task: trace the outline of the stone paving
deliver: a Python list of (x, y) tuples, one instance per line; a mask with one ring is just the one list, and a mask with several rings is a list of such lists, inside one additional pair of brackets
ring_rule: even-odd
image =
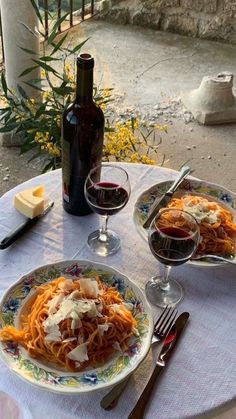
[[(178, 35), (142, 28), (117, 25), (101, 21), (89, 20), (73, 29), (71, 33), (75, 44), (86, 38), (90, 38), (83, 50), (89, 51), (94, 55), (96, 64), (95, 73), (96, 84), (105, 87), (113, 87), (115, 100), (108, 110), (108, 116), (116, 121), (136, 114), (141, 120), (148, 120), (152, 126), (157, 123), (168, 125), (168, 134), (162, 133), (162, 143), (159, 149), (158, 163), (165, 156), (165, 165), (177, 170), (184, 162), (188, 161), (192, 168), (195, 176), (224, 185), (230, 189), (236, 191), (236, 147), (235, 124), (231, 124), (215, 126), (204, 126), (195, 122), (190, 112), (183, 107), (180, 97), (180, 92), (197, 88), (205, 75), (215, 75), (223, 71), (234, 72), (236, 67), (236, 46), (209, 41), (189, 38)], [(27, 164), (28, 157), (24, 155), (19, 158), (19, 149), (13, 148), (0, 147), (0, 196), (5, 192), (18, 184), (40, 173), (40, 165), (38, 161)]]

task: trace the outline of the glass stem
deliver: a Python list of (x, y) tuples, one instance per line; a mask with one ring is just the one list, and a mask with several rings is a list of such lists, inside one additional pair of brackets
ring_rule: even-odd
[(170, 287), (169, 282), (169, 275), (171, 270), (171, 266), (165, 265), (164, 266), (164, 271), (162, 280), (160, 284), (160, 287), (164, 290), (165, 290)]
[(102, 242), (106, 242), (108, 241), (107, 228), (109, 216), (107, 215), (103, 216), (102, 217), (102, 224), (100, 229), (100, 233), (99, 240)]

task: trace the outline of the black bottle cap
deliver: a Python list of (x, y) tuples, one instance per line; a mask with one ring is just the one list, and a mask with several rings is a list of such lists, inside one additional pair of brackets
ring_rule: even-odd
[(86, 53), (81, 53), (77, 58), (77, 63), (80, 69), (89, 70), (94, 68), (94, 59), (90, 54)]

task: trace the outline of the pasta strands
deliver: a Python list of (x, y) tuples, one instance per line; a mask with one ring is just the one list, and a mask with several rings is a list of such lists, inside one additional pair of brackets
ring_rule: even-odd
[[(61, 277), (38, 287), (36, 296), (26, 303), (25, 312), (21, 317), (21, 323), (22, 329), (18, 330), (12, 326), (4, 327), (0, 332), (0, 340), (16, 341), (23, 345), (31, 356), (35, 358), (42, 358), (48, 361), (62, 366), (67, 370), (78, 371), (88, 366), (93, 366), (104, 363), (110, 354), (115, 350), (113, 346), (116, 341), (124, 351), (128, 345), (128, 339), (132, 336), (137, 323), (131, 312), (122, 305), (123, 301), (122, 297), (115, 288), (106, 286), (97, 276), (96, 281), (98, 282), (100, 294), (96, 298), (92, 299), (82, 293), (80, 289), (79, 278), (71, 282), (70, 290), (66, 285), (66, 279)], [(47, 339), (47, 334), (45, 331), (44, 323), (49, 317), (49, 304), (52, 299), (62, 293), (65, 298), (69, 296), (74, 291), (78, 291), (77, 296), (77, 300), (88, 301), (92, 301), (99, 305), (102, 309), (98, 316), (89, 317), (88, 313), (83, 313), (80, 319), (80, 326), (73, 330), (71, 326), (73, 321), (70, 316), (60, 321), (58, 326), (60, 334), (60, 338), (51, 341)], [(68, 357), (68, 354), (74, 349), (79, 346), (81, 342), (86, 342), (88, 360), (78, 363)], [(107, 325), (101, 334), (98, 325)], [(114, 305), (119, 304), (120, 310), (114, 310)]]

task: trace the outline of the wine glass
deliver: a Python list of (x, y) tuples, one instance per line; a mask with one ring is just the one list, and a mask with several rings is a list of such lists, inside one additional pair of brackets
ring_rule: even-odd
[(200, 236), (199, 228), (196, 220), (192, 215), (182, 210), (169, 208), (159, 212), (150, 225), (148, 239), (150, 248), (156, 259), (164, 265), (164, 271), (163, 275), (159, 275), (154, 277), (148, 281), (145, 288), (147, 297), (151, 303), (160, 307), (177, 304), (183, 297), (183, 289), (179, 283), (173, 279), (169, 278), (171, 267), (180, 265), (188, 261), (196, 250), (199, 242)]
[(93, 210), (93, 211), (102, 216), (103, 220), (101, 228), (91, 233), (88, 238), (88, 245), (93, 252), (101, 256), (106, 256), (116, 253), (120, 247), (120, 239), (118, 234), (107, 228), (108, 220), (110, 216), (115, 214), (121, 210), (128, 202), (131, 190), (130, 186), (129, 177), (126, 171), (122, 168), (118, 166), (110, 164), (102, 164), (90, 170), (85, 182), (85, 196), (88, 203)]

